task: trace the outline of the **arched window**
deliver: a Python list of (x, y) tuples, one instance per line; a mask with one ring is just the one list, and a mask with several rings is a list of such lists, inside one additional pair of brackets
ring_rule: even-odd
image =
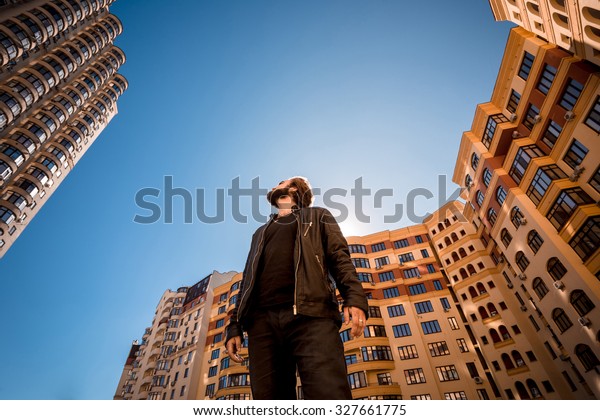
[(530, 400), (531, 398), (525, 386), (522, 382), (518, 381), (516, 382), (515, 383), (515, 387), (519, 396), (520, 401), (521, 400)]
[(559, 308), (556, 308), (552, 313), (552, 317), (554, 321), (558, 327), (561, 332), (565, 331), (573, 325), (571, 321), (563, 309)]
[(527, 379), (526, 383), (533, 398), (541, 398), (543, 397), (541, 392), (535, 381), (532, 379)]
[[(470, 286), (468, 290), (471, 298), (474, 298), (478, 296), (479, 295), (476, 290), (473, 286)], [(465, 273), (466, 275), (466, 270)]]
[(480, 282), (479, 282), (475, 285), (477, 286), (478, 294), (481, 295), (488, 293), (484, 285)]
[(482, 177), (483, 182), (486, 187), (489, 187), (492, 177), (492, 172), (488, 169), (490, 168), (485, 168), (483, 172)]
[(477, 169), (479, 162), (479, 158), (476, 153), (472, 153), (471, 160), (471, 166), (474, 170), (478, 170)]
[(445, 237), (444, 240), (446, 246), (450, 246), (451, 244), (451, 242), (449, 238), (447, 237)]
[(496, 201), (502, 206), (506, 198), (507, 194), (506, 190), (501, 186), (499, 186), (496, 191)]
[(535, 292), (540, 300), (549, 292), (549, 290), (543, 281), (540, 277), (536, 277), (532, 282), (532, 286)]
[(518, 368), (519, 367), (525, 366), (525, 361), (521, 355), (517, 350), (513, 350), (511, 353), (512, 357), (514, 360)]
[(477, 204), (481, 207), (483, 203), (484, 199), (484, 195), (479, 189), (476, 194), (476, 200)]
[(498, 330), (503, 340), (507, 340), (511, 339), (511, 336), (506, 327), (507, 326), (501, 325)]
[(506, 370), (510, 370), (515, 368), (514, 364), (511, 358), (508, 354), (504, 353), (501, 356), (502, 361)]
[(453, 232), (451, 235), (451, 238), (453, 242), (457, 242), (459, 239), (456, 233)]
[(461, 277), (462, 280), (463, 278), (463, 280), (467, 278), (468, 276), (468, 275), (465, 269), (463, 268), (462, 267), (459, 271), (459, 273)]
[(528, 266), (530, 262), (522, 251), (518, 251), (515, 257), (515, 259), (517, 264), (521, 271), (525, 271)]
[(547, 270), (554, 280), (559, 280), (566, 274), (567, 270), (561, 262), (555, 257), (553, 257), (548, 260), (547, 266)]
[(511, 211), (511, 220), (514, 226), (518, 229), (520, 225), (525, 224), (525, 219), (523, 214), (517, 206), (515, 206)]
[(480, 306), (479, 308), (478, 306), (478, 311), (482, 320), (488, 318), (489, 316), (489, 315), (486, 309), (482, 306)]
[(505, 247), (508, 247), (511, 241), (512, 241), (512, 237), (506, 228), (503, 228), (501, 232), (501, 240)]
[(502, 341), (499, 334), (498, 333), (495, 329), (490, 329), (489, 332), (491, 338), (493, 343), (499, 343)]
[(440, 232), (444, 230), (444, 227), (442, 223), (438, 223), (438, 228)]
[(494, 316), (498, 315), (498, 312), (494, 304), (490, 302), (490, 303), (487, 304), (487, 308), (489, 312), (490, 316)]
[(591, 301), (584, 291), (577, 289), (579, 290), (574, 290), (571, 294), (570, 298), (570, 302), (580, 316), (584, 316), (585, 315), (595, 308), (595, 304)]
[(459, 250), (459, 254), (461, 258), (463, 258), (467, 256), (466, 251), (465, 252), (464, 248), (460, 248)]
[(459, 259), (458, 254), (456, 252), (452, 252), (452, 255), (451, 255), (454, 262), (457, 262)]
[(536, 230), (531, 230), (529, 233), (527, 238), (527, 242), (530, 248), (533, 252), (535, 255), (541, 247), (544, 241), (541, 237), (537, 232)]
[(488, 211), (487, 216), (488, 216), (488, 220), (493, 227), (497, 219), (497, 215), (496, 211), (492, 208), (491, 207)]
[(593, 369), (600, 364), (598, 358), (589, 346), (584, 344), (578, 344), (575, 348), (575, 353), (587, 372)]
[(469, 275), (473, 275), (476, 274), (476, 270), (474, 269), (473, 265), (469, 264), (467, 267), (467, 272), (468, 270)]
[(473, 183), (471, 176), (468, 173), (465, 177), (465, 187), (469, 189), (470, 189)]
[(446, 227), (450, 227), (451, 225), (450, 221), (446, 218), (444, 221), (444, 223)]

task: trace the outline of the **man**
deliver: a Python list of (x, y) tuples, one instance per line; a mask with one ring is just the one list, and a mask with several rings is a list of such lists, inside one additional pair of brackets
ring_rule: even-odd
[(348, 245), (331, 213), (327, 209), (311, 207), (313, 195), (308, 181), (302, 177), (294, 177), (280, 183), (267, 194), (268, 201), (279, 210), (268, 222), (254, 233), (237, 302), (226, 331), (226, 348), (232, 360), (239, 362), (243, 360), (239, 355), (243, 330), (247, 331), (251, 386), (254, 399), (296, 399), (296, 369), (300, 378), (305, 399), (352, 399), (348, 382), (343, 347), (339, 334), (342, 321), (335, 291), (336, 286), (343, 300), (343, 312), (346, 325), (351, 324), (351, 334), (355, 337), (361, 336), (365, 326), (368, 304), (350, 257)]

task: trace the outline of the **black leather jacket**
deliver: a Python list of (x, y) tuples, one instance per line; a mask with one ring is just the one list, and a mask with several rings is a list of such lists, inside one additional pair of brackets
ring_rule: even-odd
[[(295, 290), (293, 310), (295, 314), (299, 314), (317, 317), (329, 317), (339, 322), (341, 318), (335, 290), (336, 286), (346, 306), (360, 307), (368, 317), (368, 303), (363, 289), (351, 260), (347, 242), (333, 216), (327, 209), (316, 207), (300, 208), (293, 211), (298, 225), (294, 259), (295, 269)], [(256, 230), (252, 238), (251, 246), (243, 273), (243, 278), (237, 302), (230, 315), (230, 320), (226, 330), (226, 339), (242, 335), (242, 329), (250, 310), (250, 297), (256, 281), (258, 266), (264, 244), (264, 236), (266, 229), (274, 220), (272, 216), (267, 223)]]

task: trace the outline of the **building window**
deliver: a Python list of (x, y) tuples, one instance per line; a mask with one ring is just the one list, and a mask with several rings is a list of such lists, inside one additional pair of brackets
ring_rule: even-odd
[(537, 89), (543, 93), (547, 94), (555, 77), (557, 70), (556, 68), (548, 64), (545, 64), (541, 75), (537, 85)]
[(15, 219), (16, 217), (14, 213), (10, 210), (4, 206), (0, 206), (0, 220), (4, 222), (4, 223), (8, 225), (12, 223)]
[(339, 333), (342, 344), (351, 340), (350, 329), (349, 329), (342, 331)]
[(570, 167), (574, 169), (581, 164), (583, 160), (587, 154), (589, 150), (582, 144), (578, 140), (574, 139), (570, 147), (566, 153), (563, 159), (565, 163), (567, 163)]
[(517, 230), (522, 223), (525, 218), (523, 214), (517, 206), (516, 206), (512, 208), (511, 213), (511, 221)]
[(398, 258), (401, 263), (404, 263), (409, 261), (413, 261), (414, 259), (412, 252), (407, 253), (398, 255)]
[(416, 237), (415, 235), (415, 240), (417, 244), (423, 243), (423, 239), (421, 235), (417, 235)]
[(428, 273), (435, 273), (436, 271), (435, 266), (432, 264), (427, 264), (426, 268), (427, 268)]
[(600, 166), (599, 166), (593, 176), (593, 177), (590, 178), (589, 183), (599, 194), (600, 192)]
[(571, 293), (570, 302), (580, 316), (584, 316), (585, 315), (595, 308), (595, 304), (590, 300), (586, 293), (581, 290), (576, 290)]
[(371, 245), (371, 251), (374, 252), (378, 252), (386, 249), (385, 243), (381, 242), (383, 243), (379, 243)]
[(397, 304), (399, 305), (395, 305), (387, 307), (389, 317), (396, 317), (405, 315), (405, 311), (403, 305), (401, 304)]
[(578, 81), (573, 79), (569, 79), (569, 81), (563, 93), (559, 102), (559, 105), (563, 107), (565, 110), (570, 111), (573, 109), (582, 91), (584, 86)]
[(535, 57), (531, 54), (529, 52), (525, 51), (518, 73), (518, 76), (522, 78), (523, 80), (527, 80), (529, 74)]
[(418, 354), (417, 349), (415, 345), (406, 345), (408, 346), (404, 346), (398, 347), (399, 357), (400, 355), (400, 360), (406, 360), (411, 359), (418, 358)]
[(438, 280), (434, 280), (433, 283), (434, 289), (437, 290), (443, 290), (443, 287), (440, 281)]
[(415, 303), (415, 309), (418, 315), (419, 314), (433, 312), (433, 307), (430, 301), (425, 301), (423, 302), (419, 302)]
[(538, 122), (540, 111), (535, 105), (531, 104), (529, 104), (529, 108), (527, 110), (525, 118), (523, 121), (523, 125), (530, 130), (532, 130), (534, 125)]
[[(569, 242), (569, 244), (584, 262), (588, 260), (598, 249), (600, 245), (600, 216), (595, 216), (588, 219)], [(1, 207), (0, 212), (1, 214)]]
[(445, 310), (449, 310), (451, 307), (451, 306), (447, 298), (440, 298), (440, 302), (442, 306)]
[(421, 326), (423, 331), (425, 335), (437, 333), (441, 332), (441, 328), (438, 321), (436, 320), (432, 320), (434, 321), (421, 322)]
[(458, 372), (457, 371), (454, 365), (446, 365), (448, 366), (444, 366), (436, 367), (436, 371), (438, 375), (440, 382), (459, 380)]
[(394, 247), (397, 249), (407, 247), (409, 246), (409, 243), (407, 239), (403, 239), (395, 241), (394, 242)]
[(383, 256), (385, 257), (375, 258), (376, 269), (377, 268), (379, 268), (389, 264), (389, 259), (387, 256)]
[(384, 298), (389, 298), (398, 297), (399, 295), (399, 291), (397, 287), (393, 287), (391, 288), (383, 289)]
[(481, 207), (483, 203), (484, 199), (484, 195), (479, 189), (476, 194), (476, 200), (477, 204)]
[(361, 349), (363, 361), (388, 360), (393, 360), (391, 349), (389, 346), (372, 346), (368, 347), (362, 347)]
[(492, 177), (492, 174), (489, 168), (485, 168), (482, 176), (483, 182), (486, 187), (489, 187)]
[(411, 285), (408, 287), (410, 296), (411, 295), (416, 295), (420, 294), (427, 293), (427, 291), (423, 283), (418, 283), (420, 284)]
[(382, 318), (381, 311), (379, 307), (377, 306), (369, 306), (368, 311), (370, 319), (371, 318)]
[(496, 191), (496, 201), (502, 206), (506, 198), (507, 194), (506, 190), (501, 186), (499, 186)]
[(357, 268), (370, 268), (370, 264), (368, 259), (362, 258), (351, 258), (352, 262), (356, 269)]
[(358, 274), (359, 281), (365, 283), (371, 283), (373, 282), (371, 273), (363, 273), (361, 272), (356, 274)]
[(512, 236), (511, 235), (506, 228), (503, 228), (500, 235), (501, 236), (501, 240), (505, 247), (508, 247), (512, 240)]
[(462, 353), (469, 352), (469, 349), (466, 340), (462, 338), (460, 338), (456, 340), (460, 352)]
[(349, 244), (349, 249), (350, 253), (359, 253), (366, 254), (366, 247), (363, 245), (355, 244), (351, 244), (350, 246)]
[(495, 210), (492, 208), (490, 208), (487, 214), (488, 220), (492, 226), (494, 226), (496, 222), (497, 218), (497, 214)]
[(429, 254), (427, 249), (422, 249), (424, 250), (421, 250), (422, 257), (425, 258), (429, 258), (430, 255)]
[(401, 337), (410, 336), (412, 335), (411, 330), (409, 324), (405, 323), (407, 324), (401, 324), (392, 326), (393, 332), (395, 337), (397, 338)]
[(517, 108), (521, 98), (520, 94), (514, 90), (512, 90), (511, 93), (507, 106), (507, 110), (512, 113), (516, 113)]
[[(214, 396), (215, 392), (215, 384), (208, 384), (205, 392), (205, 396), (212, 397)], [(173, 393), (173, 391), (171, 395), (172, 395), (171, 399), (173, 399)]]
[(551, 184), (554, 180), (567, 178), (567, 175), (556, 165), (548, 165), (538, 169), (530, 186), (527, 191), (528, 196), (536, 206), (540, 203)]
[(588, 126), (597, 133), (600, 133), (600, 96), (598, 96), (594, 105), (586, 118), (585, 123)]
[(545, 156), (545, 154), (538, 146), (532, 145), (520, 147), (517, 153), (510, 170), (509, 169), (509, 174), (518, 185), (520, 183), (532, 159), (539, 157)]
[(417, 278), (421, 277), (420, 273), (418, 268), (413, 268), (409, 269), (403, 270), (403, 274), (405, 279), (413, 278)]
[(208, 376), (209, 378), (212, 377), (216, 376), (218, 372), (218, 366), (211, 366), (210, 368), (209, 366)]
[(382, 373), (377, 375), (378, 385), (391, 385), (392, 383), (392, 378), (390, 373), (388, 372), (386, 373)]
[(502, 114), (494, 114), (489, 117), (486, 126), (482, 139), (482, 143), (483, 143), (485, 147), (489, 149), (497, 126), (497, 124), (501, 123), (508, 122), (508, 119)]
[(387, 337), (385, 329), (386, 328), (382, 325), (370, 325), (364, 328), (364, 336), (365, 338), (376, 337)]
[(571, 321), (568, 317), (565, 312), (562, 308), (556, 308), (552, 313), (552, 317), (557, 326), (561, 332), (564, 332), (573, 325)]
[(533, 231), (530, 231), (527, 238), (527, 242), (530, 248), (533, 252), (535, 255), (541, 247), (544, 241), (541, 237), (537, 232), (536, 230), (531, 230)]
[(556, 142), (562, 131), (562, 126), (552, 120), (550, 120), (543, 135), (541, 139), (543, 143), (551, 149), (553, 148)]
[(426, 382), (424, 373), (422, 368), (418, 368), (416, 369), (412, 369), (404, 370), (405, 378), (408, 385), (421, 383), (425, 383)]
[(455, 317), (449, 317), (448, 320), (450, 326), (452, 330), (456, 330), (460, 329), (460, 327)]
[(432, 357), (436, 357), (440, 356), (449, 355), (450, 353), (449, 349), (446, 342), (445, 341), (441, 341), (439, 342), (429, 343), (428, 346), (430, 353)]
[(520, 269), (521, 271), (525, 271), (528, 266), (530, 262), (522, 251), (517, 252), (517, 253), (515, 257), (516, 263)]
[(575, 353), (578, 358), (584, 367), (586, 372), (594, 369), (600, 365), (600, 362), (595, 354), (589, 346), (584, 344), (578, 344), (575, 348)]
[(532, 282), (532, 286), (535, 292), (540, 300), (549, 292), (549, 290), (543, 281), (540, 277), (536, 277)]
[(354, 355), (346, 355), (345, 358), (346, 366), (358, 363), (358, 360), (357, 355), (353, 354)]
[(580, 205), (584, 205), (593, 203), (591, 197), (580, 188), (573, 188), (571, 189), (563, 190), (560, 194), (548, 213), (547, 218), (552, 223), (555, 228), (559, 231), (565, 226), (572, 215)]
[(479, 157), (476, 153), (472, 153), (471, 158), (471, 167), (476, 171), (479, 163)]
[(351, 389), (355, 389), (362, 388), (366, 387), (368, 385), (367, 382), (365, 372), (357, 372), (348, 375), (348, 381)]
[(381, 282), (385, 282), (389, 281), (394, 280), (394, 276), (392, 271), (388, 271), (388, 272), (379, 273), (378, 275), (380, 283)]

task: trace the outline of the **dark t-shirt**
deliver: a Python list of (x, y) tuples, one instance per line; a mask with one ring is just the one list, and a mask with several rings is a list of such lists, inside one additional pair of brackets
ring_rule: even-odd
[(254, 298), (254, 305), (256, 309), (260, 309), (293, 305), (295, 284), (294, 251), (297, 232), (297, 223), (294, 215), (290, 214), (283, 217), (279, 217), (270, 224), (265, 233), (264, 246), (258, 268), (256, 288)]

